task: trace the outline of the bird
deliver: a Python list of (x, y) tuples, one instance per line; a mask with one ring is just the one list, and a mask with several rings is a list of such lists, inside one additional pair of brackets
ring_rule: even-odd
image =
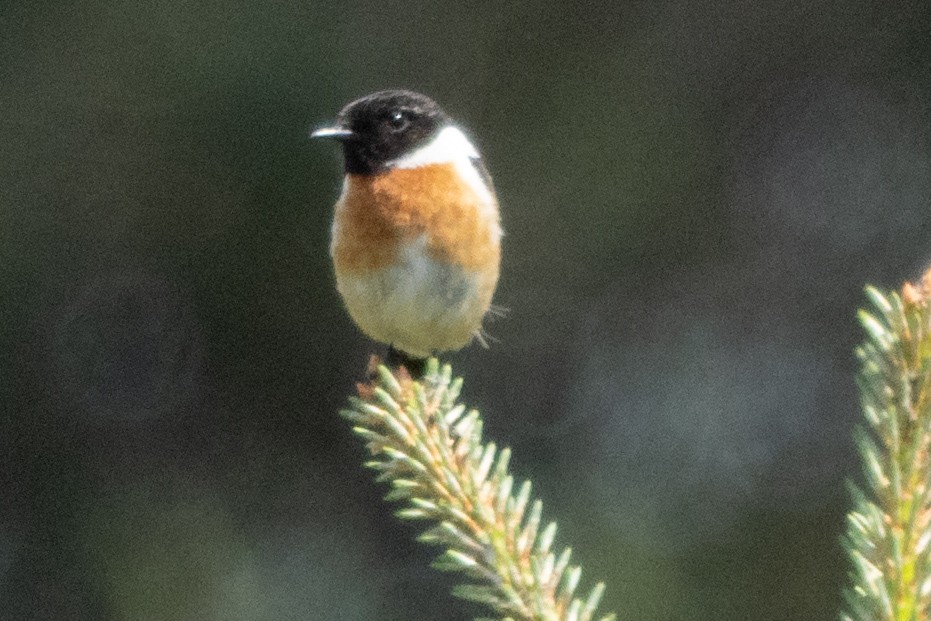
[(431, 97), (409, 90), (393, 89), (375, 92), (348, 103), (338, 114), (334, 124), (311, 131), (311, 137), (338, 141), (342, 145), (344, 168), (342, 191), (335, 205), (330, 247), (337, 289), (352, 320), (371, 339), (388, 345), (387, 363), (406, 368), (415, 377), (422, 376), (429, 356), (463, 348), (475, 339), (486, 345), (483, 319), (496, 308), (491, 305), (500, 272), (502, 230), (498, 202), (492, 180), (475, 145)]

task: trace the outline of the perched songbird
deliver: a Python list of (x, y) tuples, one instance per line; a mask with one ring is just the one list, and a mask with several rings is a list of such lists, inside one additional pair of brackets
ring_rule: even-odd
[(401, 90), (380, 91), (349, 103), (339, 114), (335, 126), (315, 130), (310, 136), (339, 140), (344, 150), (345, 176), (341, 197), (336, 202), (331, 247), (337, 286), (352, 319), (367, 336), (389, 345), (389, 360), (414, 364), (436, 352), (460, 349), (476, 337), (482, 340), (482, 320), (489, 311), (499, 274), (501, 233), (498, 206), (491, 180), (475, 147), (433, 100), (419, 93)]

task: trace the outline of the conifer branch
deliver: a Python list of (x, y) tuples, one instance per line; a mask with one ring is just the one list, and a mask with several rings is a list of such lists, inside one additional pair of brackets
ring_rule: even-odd
[(868, 337), (856, 351), (861, 364), (858, 382), (865, 424), (856, 430), (855, 437), (865, 472), (865, 486), (851, 485), (854, 507), (847, 516), (847, 528), (844, 545), (853, 566), (850, 572), (850, 584), (845, 593), (846, 611), (840, 615), (843, 621), (928, 621), (931, 604), (931, 557), (928, 544), (931, 539), (931, 498), (928, 493), (931, 479), (931, 302), (931, 274), (930, 270), (918, 285), (906, 284), (900, 293), (892, 292), (887, 295), (869, 286), (866, 292), (872, 304), (872, 311), (860, 310), (859, 317)]
[[(429, 521), (431, 525), (418, 539), (446, 548), (434, 563), (434, 568), (462, 573), (470, 582), (454, 588), (455, 596), (485, 604), (506, 619), (525, 621), (589, 621), (593, 619), (605, 586), (600, 582), (583, 599), (575, 596), (582, 568), (570, 564), (570, 548), (558, 554), (553, 550), (556, 523), (542, 524), (542, 501), (532, 500), (529, 480), (518, 485), (507, 469), (511, 450), (481, 441), (482, 421), (478, 412), (456, 402), (463, 381), (451, 378), (451, 368), (431, 358), (422, 381), (413, 381), (401, 371), (395, 376), (384, 366), (378, 366), (376, 380), (359, 386), (359, 397), (350, 397), (350, 407), (340, 414), (353, 423), (355, 433), (364, 439), (373, 458), (366, 465), (380, 473), (377, 480), (391, 484), (387, 499), (405, 503), (396, 515), (405, 519)], [(606, 615), (600, 621), (612, 621), (615, 615)]]

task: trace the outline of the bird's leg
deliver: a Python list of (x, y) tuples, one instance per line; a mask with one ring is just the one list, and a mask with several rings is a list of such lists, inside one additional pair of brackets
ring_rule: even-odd
[(423, 378), (426, 368), (427, 358), (420, 358), (411, 356), (389, 345), (385, 363), (390, 367), (402, 368), (406, 369), (412, 380), (418, 380)]

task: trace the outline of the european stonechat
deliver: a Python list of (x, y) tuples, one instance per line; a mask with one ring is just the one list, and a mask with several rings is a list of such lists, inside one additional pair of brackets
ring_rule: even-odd
[(475, 146), (431, 98), (406, 90), (385, 90), (355, 100), (342, 109), (334, 126), (315, 130), (310, 137), (337, 139), (343, 146), (345, 173), (342, 192), (336, 204), (330, 248), (338, 289), (352, 319), (366, 335), (389, 346), (389, 361), (411, 365), (437, 352), (461, 349), (474, 338), (482, 339), (482, 320), (489, 311), (499, 275), (501, 231), (498, 204), (491, 180)]

